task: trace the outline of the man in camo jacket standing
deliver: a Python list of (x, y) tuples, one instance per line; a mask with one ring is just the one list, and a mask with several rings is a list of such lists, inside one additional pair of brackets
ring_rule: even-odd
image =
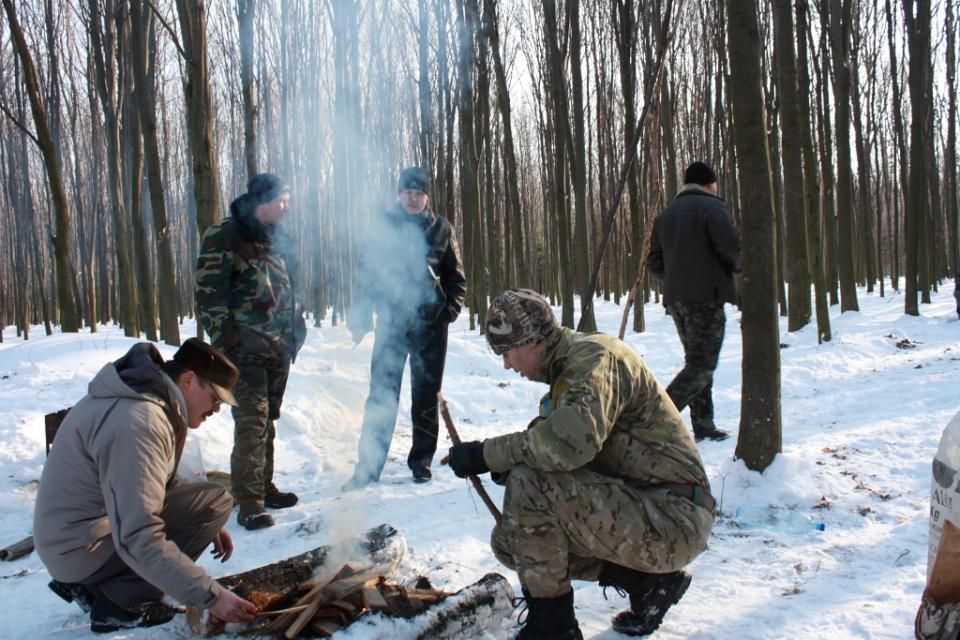
[(239, 368), (239, 380), (234, 392), (239, 405), (231, 410), (235, 421), (235, 440), (231, 460), (231, 492), (239, 506), (238, 523), (251, 530), (272, 526), (275, 520), (265, 509), (294, 507), (298, 500), (296, 494), (280, 491), (273, 482), (275, 422), (278, 418), (290, 367), (305, 336), (304, 320), (295, 300), (292, 275), (297, 271), (292, 241), (281, 225), (289, 206), (289, 187), (276, 176), (263, 172), (250, 180), (247, 191), (231, 203), (229, 216), (212, 225), (204, 234), (194, 278), (198, 319), (214, 345), (225, 353)]
[(485, 333), (492, 350), (503, 357), (504, 367), (551, 387), (541, 401), (539, 415), (525, 431), (453, 446), (448, 461), (457, 476), (493, 472), (494, 480), (506, 485), (502, 523), (493, 530), (491, 543), (497, 559), (517, 571), (529, 611), (520, 639), (582, 639), (574, 613), (571, 580), (596, 581), (629, 593), (631, 608), (614, 617), (613, 629), (629, 635), (646, 635), (658, 628), (668, 608), (678, 601), (690, 584), (690, 574), (681, 570), (703, 550), (712, 527), (714, 502), (697, 448), (668, 395), (632, 349), (618, 339), (599, 333), (585, 334), (559, 327), (547, 301), (534, 291), (513, 288), (496, 297), (487, 312)]

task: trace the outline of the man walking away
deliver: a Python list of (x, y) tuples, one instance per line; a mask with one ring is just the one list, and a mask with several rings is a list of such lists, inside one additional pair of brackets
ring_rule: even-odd
[(685, 170), (685, 183), (675, 199), (654, 221), (647, 264), (648, 270), (663, 283), (663, 302), (676, 327), (684, 349), (685, 366), (667, 386), (667, 392), (680, 412), (689, 405), (695, 440), (724, 440), (729, 435), (715, 426), (712, 393), (713, 377), (723, 340), (725, 325), (724, 303), (736, 304), (736, 292), (733, 274), (741, 271), (741, 238), (724, 201), (718, 197), (717, 175), (710, 166), (702, 162), (694, 162)]

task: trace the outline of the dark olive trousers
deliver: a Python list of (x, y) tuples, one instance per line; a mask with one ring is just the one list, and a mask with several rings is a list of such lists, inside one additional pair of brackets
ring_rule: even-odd
[[(181, 551), (195, 561), (223, 527), (233, 507), (233, 501), (226, 489), (220, 484), (212, 482), (192, 483), (180, 483), (167, 493), (161, 516), (165, 524), (164, 530), (167, 539), (175, 543)], [(146, 603), (159, 601), (163, 596), (162, 592), (137, 574), (115, 552), (105, 564), (90, 576), (78, 582), (98, 596), (104, 596), (122, 609), (133, 610)]]

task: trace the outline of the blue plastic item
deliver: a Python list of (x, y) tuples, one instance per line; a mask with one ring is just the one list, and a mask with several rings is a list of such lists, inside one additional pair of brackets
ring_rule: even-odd
[(747, 505), (742, 505), (736, 510), (735, 521), (741, 528), (762, 528), (774, 531), (792, 534), (800, 534), (812, 531), (825, 531), (825, 524), (821, 522), (816, 522), (807, 515), (799, 511), (779, 508)]

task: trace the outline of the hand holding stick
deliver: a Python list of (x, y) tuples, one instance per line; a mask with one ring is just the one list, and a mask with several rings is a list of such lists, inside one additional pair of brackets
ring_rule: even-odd
[[(478, 494), (493, 516), (498, 525), (501, 523), (502, 515), (486, 491), (477, 475), (469, 475), (468, 477)], [(461, 440), (454, 426), (452, 417), (444, 399), (439, 392), (437, 396), (439, 409), (447, 429), (451, 441), (454, 445), (461, 444)], [(446, 464), (447, 459), (441, 460), (441, 464)]]

